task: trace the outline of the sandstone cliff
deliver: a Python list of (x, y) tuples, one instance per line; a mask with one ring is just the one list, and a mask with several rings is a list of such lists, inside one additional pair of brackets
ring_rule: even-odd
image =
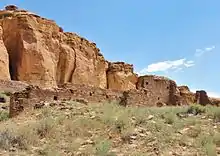
[[(46, 19), (25, 10), (20, 10), (15, 6), (11, 5), (0, 11), (0, 80), (11, 80), (20, 81), (45, 88), (57, 88), (57, 87), (67, 83), (73, 85), (82, 85), (104, 89), (114, 90), (116, 92), (121, 91), (119, 93), (127, 104), (131, 103), (139, 105), (157, 106), (168, 105), (185, 105), (195, 103), (208, 104), (219, 103), (219, 99), (210, 99), (205, 92), (200, 91), (195, 94), (191, 92), (186, 86), (182, 86), (178, 87), (174, 81), (164, 77), (149, 75), (138, 77), (133, 71), (133, 65), (122, 62), (110, 62), (106, 61), (96, 44), (89, 41), (81, 37), (74, 33), (64, 32), (54, 21)], [(93, 91), (91, 94), (85, 93), (85, 96), (93, 96)], [(104, 95), (103, 93), (104, 99), (108, 99), (109, 95)]]
[(0, 79), (9, 80), (10, 80), (9, 69), (9, 62), (8, 58), (9, 58), (6, 48), (4, 45), (2, 38), (2, 29), (0, 26)]
[(42, 18), (23, 10), (17, 10), (5, 12), (3, 13), (13, 13), (1, 19), (1, 24), (3, 31), (3, 39), (9, 55), (11, 79), (27, 82), (44, 87), (54, 87), (61, 83), (70, 82), (78, 84), (82, 83), (95, 86), (97, 87), (106, 88), (107, 84), (106, 75), (107, 63), (96, 47), (94, 43), (91, 43), (85, 39), (73, 33), (63, 33), (61, 28), (53, 21)]

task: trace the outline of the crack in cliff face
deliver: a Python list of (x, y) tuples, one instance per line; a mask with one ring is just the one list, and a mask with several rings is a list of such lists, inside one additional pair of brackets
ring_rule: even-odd
[(72, 70), (71, 71), (70, 76), (68, 80), (68, 82), (72, 82), (73, 74), (75, 73), (76, 67), (76, 61), (77, 61), (76, 57), (77, 57), (75, 49), (73, 49), (75, 53), (74, 60), (74, 66)]

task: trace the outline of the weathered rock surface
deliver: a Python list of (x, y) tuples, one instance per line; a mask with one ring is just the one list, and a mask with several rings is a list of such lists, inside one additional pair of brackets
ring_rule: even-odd
[(2, 28), (0, 25), (0, 79), (6, 80), (10, 80), (9, 67), (9, 57), (5, 46), (2, 39)]
[(185, 105), (187, 105), (195, 103), (196, 100), (195, 93), (192, 93), (188, 87), (189, 86), (179, 86), (178, 88), (180, 92), (180, 96), (182, 97), (182, 103)]
[(204, 105), (211, 104), (211, 102), (206, 92), (207, 91), (201, 90), (197, 91), (196, 91), (195, 97), (196, 101), (195, 100), (196, 103)]
[[(154, 106), (175, 105), (187, 105), (193, 103), (199, 103), (204, 105), (209, 104), (220, 105), (220, 99), (209, 98), (205, 91), (199, 91), (196, 93), (192, 93), (187, 86), (182, 86), (178, 87), (175, 81), (160, 76), (148, 75), (139, 77), (133, 71), (133, 65), (122, 62), (107, 62), (95, 43), (90, 42), (74, 33), (64, 32), (62, 28), (57, 25), (54, 21), (46, 19), (28, 11), (19, 9), (13, 5), (5, 7), (5, 10), (0, 10), (0, 89), (6, 91), (12, 92), (17, 91), (11, 98), (11, 110), (15, 112), (24, 110), (29, 107), (32, 107), (32, 103), (37, 103), (44, 99), (49, 101), (53, 100), (78, 98), (90, 102), (110, 101), (115, 99), (119, 100), (122, 105)], [(26, 88), (29, 84), (40, 87), (30, 90)], [(64, 89), (66, 84), (72, 86)]]
[(119, 90), (126, 91), (124, 90), (136, 89), (136, 85), (138, 78), (138, 77), (133, 71), (133, 65), (124, 63), (125, 62), (116, 62), (112, 63), (109, 63), (109, 67), (107, 73), (107, 80), (108, 88), (110, 89)]
[(29, 83), (43, 87), (55, 87), (61, 83), (70, 82), (78, 84), (84, 83), (85, 84), (103, 88), (107, 88), (106, 72), (108, 65), (104, 58), (100, 53), (99, 50), (94, 43), (91, 43), (85, 39), (73, 33), (63, 33), (60, 27), (53, 21), (38, 17), (33, 14), (23, 11), (16, 10), (6, 18), (2, 18), (3, 37), (4, 43), (7, 49), (9, 56), (11, 79), (14, 80), (24, 81)]

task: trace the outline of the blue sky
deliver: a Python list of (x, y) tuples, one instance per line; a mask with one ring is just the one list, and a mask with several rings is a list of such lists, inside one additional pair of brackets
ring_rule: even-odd
[(206, 89), (211, 95), (220, 96), (220, 69), (216, 69), (220, 66), (220, 0), (139, 0), (64, 0), (60, 1), (44, 0), (33, 1), (27, 0), (2, 0), (0, 3), (1, 9), (7, 4), (15, 4), (22, 8), (29, 10), (47, 18), (55, 20), (59, 25), (63, 27), (65, 31), (75, 32), (96, 43), (106, 58), (111, 61), (124, 61), (133, 64), (137, 73), (144, 74), (154, 74), (167, 76), (177, 81), (178, 84), (188, 85), (192, 90), (199, 89)]

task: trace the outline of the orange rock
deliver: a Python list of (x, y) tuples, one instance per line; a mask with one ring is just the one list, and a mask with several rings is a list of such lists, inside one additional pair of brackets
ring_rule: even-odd
[(5, 46), (4, 45), (2, 38), (2, 28), (0, 25), (0, 79), (5, 80), (10, 80), (9, 65), (9, 57)]
[(138, 77), (137, 76), (133, 71), (133, 65), (124, 63), (125, 62), (115, 62), (113, 63), (109, 63), (109, 67), (107, 73), (108, 88), (110, 89), (119, 90), (126, 91), (124, 90), (136, 89), (136, 85)]
[(23, 11), (19, 11), (15, 11), (16, 15), (9, 18), (5, 18), (2, 20), (3, 34), (3, 40), (10, 56), (11, 72), (11, 76), (12, 80), (24, 81), (29, 83), (43, 87), (56, 87), (57, 84), (69, 82), (79, 84), (85, 84), (103, 88), (107, 88), (106, 72), (108, 64), (100, 53), (98, 48), (87, 40), (73, 33), (63, 33), (54, 21), (48, 20)]

